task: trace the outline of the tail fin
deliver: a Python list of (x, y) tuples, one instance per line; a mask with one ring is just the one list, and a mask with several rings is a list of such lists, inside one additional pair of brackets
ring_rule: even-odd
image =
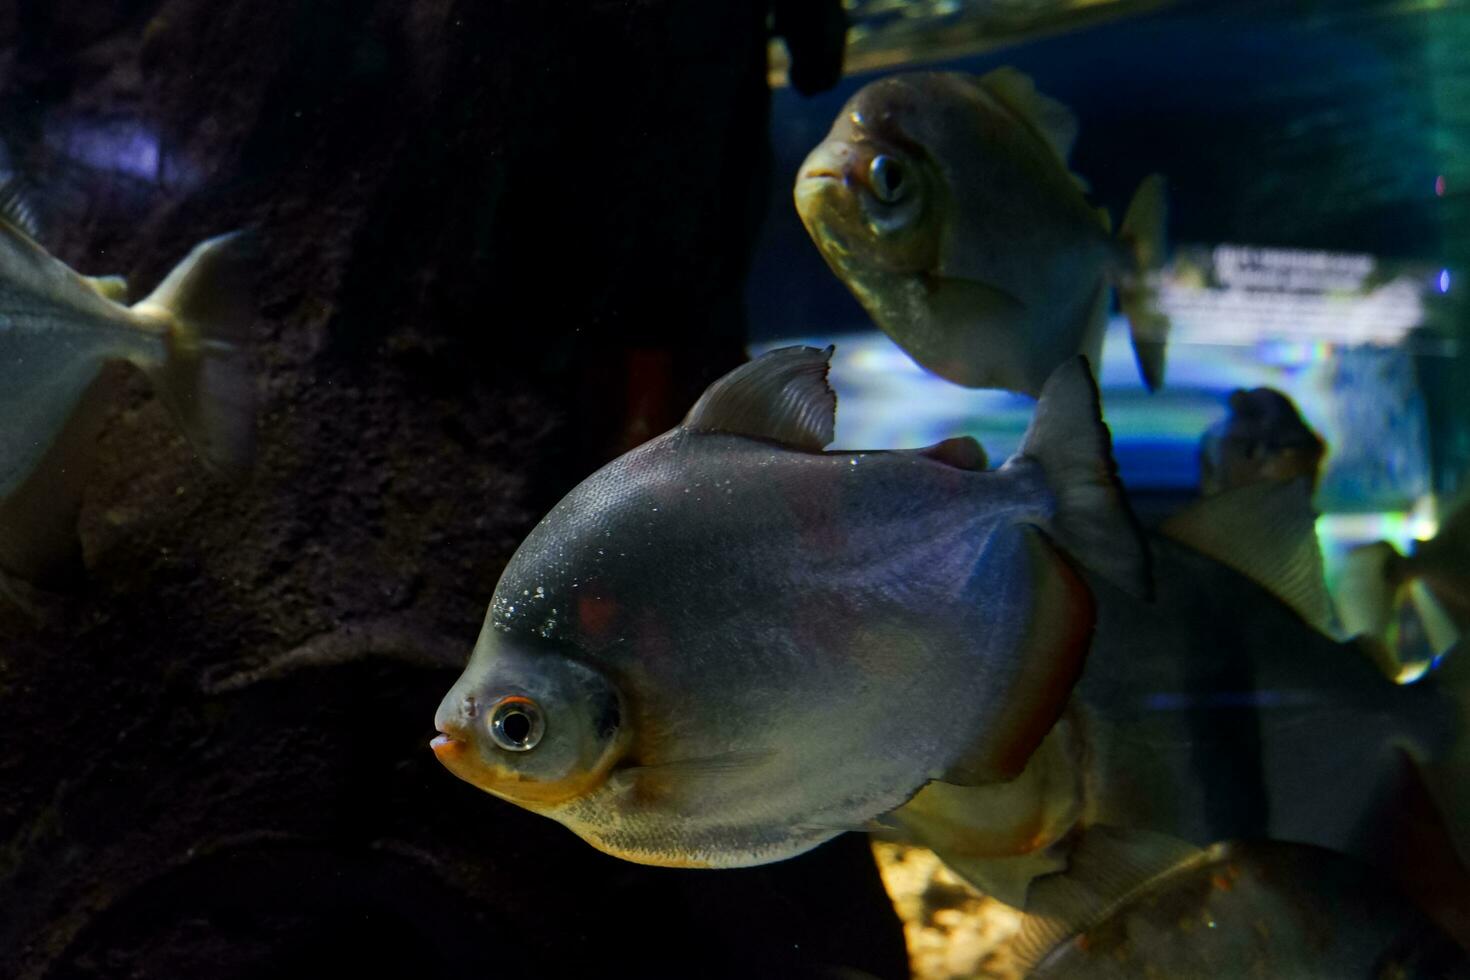
[(192, 445), (213, 469), (237, 470), (249, 467), (254, 448), (254, 385), (243, 347), (254, 312), (250, 272), (252, 249), (250, 237), (238, 232), (212, 238), (196, 246), (150, 295), (132, 308), (135, 312), (167, 323), (169, 330), (166, 360), (151, 371), (159, 395), (176, 417)]
[(1048, 531), (1074, 559), (1135, 596), (1146, 597), (1152, 594), (1149, 554), (1139, 528), (1123, 496), (1111, 450), (1111, 435), (1102, 418), (1099, 393), (1085, 357), (1077, 356), (1059, 366), (1043, 386), (1032, 420), (1009, 466), (1026, 457), (1039, 464), (1057, 503)]
[(1152, 392), (1163, 385), (1165, 370), (1165, 352), (1170, 324), (1168, 318), (1156, 308), (1157, 296), (1149, 275), (1162, 266), (1165, 254), (1166, 205), (1164, 180), (1159, 174), (1147, 176), (1137, 190), (1126, 212), (1118, 238), (1127, 249), (1133, 264), (1122, 276), (1118, 289), (1120, 305), (1130, 324), (1131, 337), (1138, 366), (1146, 386)]

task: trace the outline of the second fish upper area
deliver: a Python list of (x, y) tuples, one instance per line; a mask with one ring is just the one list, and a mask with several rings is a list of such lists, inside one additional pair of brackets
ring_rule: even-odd
[(979, 77), (955, 73), (907, 73), (880, 79), (859, 90), (841, 110), (827, 138), (812, 151), (798, 172), (794, 190), (797, 212), (824, 258), (880, 328), (924, 367), (953, 382), (971, 387), (1002, 388), (1035, 395), (1055, 367), (1080, 352), (1097, 367), (1113, 292), (1129, 322), (1142, 380), (1153, 390), (1163, 383), (1168, 321), (1157, 309), (1151, 275), (1164, 261), (1165, 206), (1163, 178), (1152, 175), (1141, 184), (1115, 235), (1108, 211), (1087, 203), (1085, 179), (1071, 172), (1067, 161), (1079, 127), (1068, 109), (1039, 92), (1028, 76), (1007, 67)]

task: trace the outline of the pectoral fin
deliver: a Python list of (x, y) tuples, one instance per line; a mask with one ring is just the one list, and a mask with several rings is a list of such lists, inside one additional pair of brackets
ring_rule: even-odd
[(1002, 388), (1035, 396), (1046, 377), (1030, 364), (1026, 307), (1018, 298), (992, 285), (960, 277), (936, 275), (927, 279), (925, 299), (930, 323), (927, 335), (912, 334), (895, 338), (920, 365), (954, 383), (977, 388)]

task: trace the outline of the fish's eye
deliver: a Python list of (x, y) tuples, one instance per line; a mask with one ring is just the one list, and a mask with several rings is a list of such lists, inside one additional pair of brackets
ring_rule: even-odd
[(518, 696), (507, 696), (498, 701), (490, 714), (489, 731), (491, 737), (500, 748), (510, 751), (528, 751), (538, 744), (545, 732), (545, 720), (540, 708), (533, 700)]
[(884, 203), (893, 203), (899, 200), (907, 190), (903, 166), (897, 159), (880, 153), (872, 159), (869, 168), (869, 182), (876, 197)]

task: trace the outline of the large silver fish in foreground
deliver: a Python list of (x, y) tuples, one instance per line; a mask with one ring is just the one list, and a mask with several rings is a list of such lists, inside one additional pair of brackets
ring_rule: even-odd
[(901, 806), (930, 779), (992, 784), (1015, 776), (1057, 718), (1080, 669), (1092, 625), (1092, 600), (1060, 546), (1128, 589), (1147, 588), (1142, 546), (1120, 500), (1093, 382), (1082, 358), (1065, 364), (1048, 385), (1017, 456), (989, 473), (978, 445), (965, 438), (910, 452), (822, 452), (833, 433), (835, 398), (825, 380), (830, 351), (787, 347), (746, 364), (710, 387), (680, 426), (603, 467), (562, 500), (521, 545), (498, 584), (470, 664), (438, 708), (435, 753), (453, 773), (495, 795), (553, 818), (611, 855), (655, 865), (729, 867), (785, 859)]
[(107, 362), (124, 361), (144, 370), (194, 447), (208, 464), (224, 469), (244, 467), (251, 458), (254, 420), (252, 384), (240, 344), (254, 311), (245, 270), (244, 243), (239, 235), (224, 235), (199, 244), (147, 297), (130, 307), (122, 304), (127, 286), (117, 277), (90, 278), (79, 274), (49, 254), (19, 225), (23, 211), (0, 215), (0, 568), (34, 581), (48, 581), (69, 571), (77, 559), (75, 516), (96, 435), (105, 416), (108, 398), (98, 379)]
[(1164, 213), (1163, 179), (1150, 176), (1140, 187), (1115, 238), (1107, 213), (1088, 204), (1066, 161), (1078, 128), (1068, 109), (1038, 93), (1030, 79), (1013, 69), (999, 69), (979, 78), (957, 73), (908, 73), (883, 78), (864, 87), (844, 106), (827, 138), (813, 150), (799, 170), (794, 190), (797, 212), (826, 261), (882, 329), (921, 365), (947, 379), (966, 386), (1004, 388), (1035, 395), (1055, 367), (1082, 352), (1098, 367), (1112, 287), (1117, 286), (1142, 376), (1151, 390), (1163, 384), (1168, 319), (1158, 312), (1148, 274), (1163, 262)]

